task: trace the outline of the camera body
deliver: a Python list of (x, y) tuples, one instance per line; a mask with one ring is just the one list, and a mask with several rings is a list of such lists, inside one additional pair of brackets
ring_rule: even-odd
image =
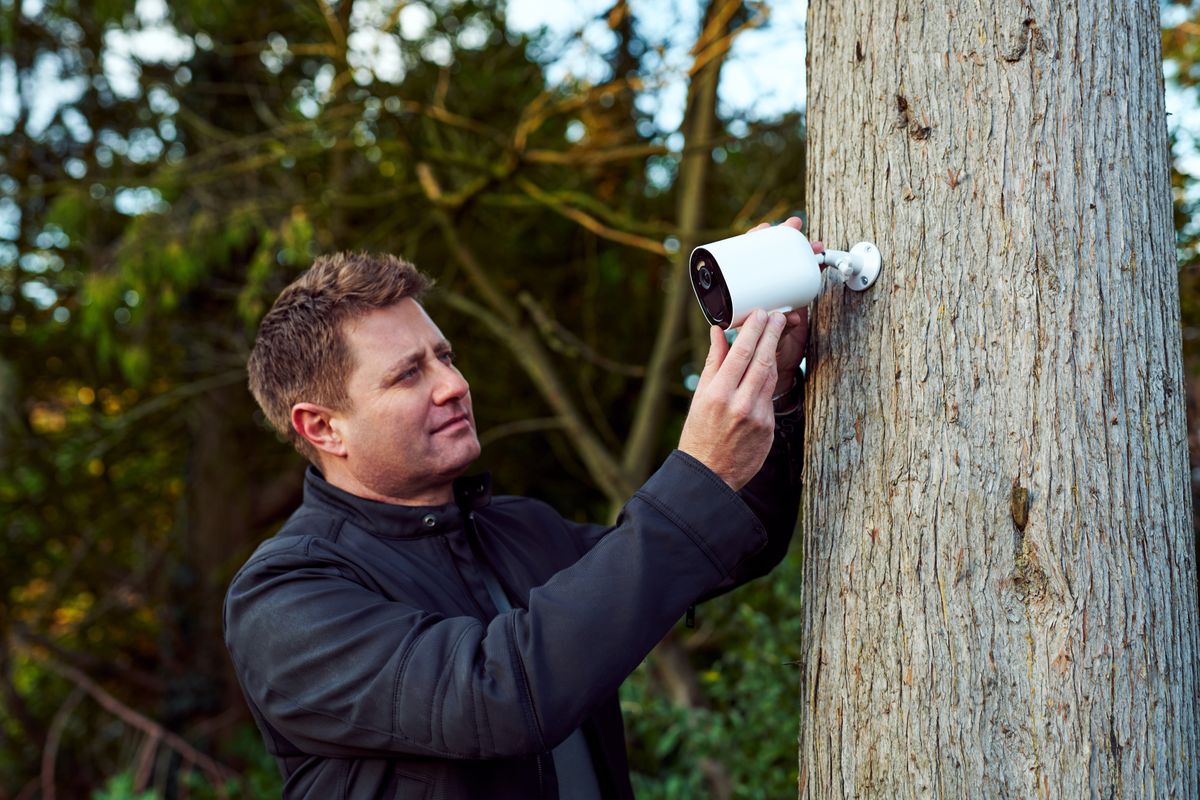
[(788, 311), (809, 305), (822, 290), (821, 264), (825, 261), (817, 255), (803, 233), (789, 226), (773, 226), (697, 247), (691, 253), (689, 265), (690, 282), (707, 320), (723, 329), (738, 328), (754, 309)]

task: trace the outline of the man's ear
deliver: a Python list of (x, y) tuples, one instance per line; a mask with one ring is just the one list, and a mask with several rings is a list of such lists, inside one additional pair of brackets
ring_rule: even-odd
[(296, 432), (320, 452), (340, 457), (346, 455), (346, 449), (341, 437), (332, 423), (333, 411), (327, 407), (311, 403), (303, 402), (294, 405), (291, 410), (291, 423)]

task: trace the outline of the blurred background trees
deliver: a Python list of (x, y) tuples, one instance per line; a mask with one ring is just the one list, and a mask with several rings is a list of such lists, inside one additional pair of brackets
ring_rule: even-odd
[(1167, 77), (1169, 124), (1175, 158), (1172, 174), (1177, 245), (1180, 273), (1180, 293), (1183, 333), (1183, 352), (1188, 388), (1189, 449), (1193, 473), (1193, 515), (1200, 530), (1200, 423), (1200, 345), (1200, 121), (1195, 112), (1200, 106), (1200, 3), (1195, 0), (1177, 0), (1163, 5), (1163, 35), (1164, 71)]
[[(732, 233), (803, 207), (803, 122), (799, 113), (747, 114), (720, 101), (717, 91), (732, 41), (771, 27), (771, 6), (719, 0), (656, 8), (614, 0), (575, 34), (516, 31), (501, 2), (362, 0), (236, 3), (205, 0), (0, 0), (0, 647), (0, 797), (272, 796), (279, 779), (247, 717), (220, 638), (220, 599), (233, 570), (297, 503), (303, 462), (271, 433), (245, 389), (244, 363), (258, 320), (278, 292), (322, 252), (346, 248), (400, 252), (439, 279), (431, 310), (453, 342), (472, 385), (484, 456), (501, 492), (537, 494), (579, 519), (604, 519), (674, 445), (703, 342), (677, 267), (692, 242)], [(799, 554), (795, 551), (772, 577), (699, 609), (699, 630), (672, 637), (623, 690), (639, 797), (778, 797), (795, 791)], [(1187, 353), (1197, 369), (1197, 198), (1186, 126), (1178, 126), (1177, 200)], [(1177, 95), (1194, 110), (1200, 18), (1195, 3), (1167, 6), (1165, 40)], [(660, 112), (674, 92), (688, 95), (679, 120)], [(802, 95), (801, 75), (779, 74), (783, 90)], [(648, 24), (650, 15), (679, 15), (678, 24)]]

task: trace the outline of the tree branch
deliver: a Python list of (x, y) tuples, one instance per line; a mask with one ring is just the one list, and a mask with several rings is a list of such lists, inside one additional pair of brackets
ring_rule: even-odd
[(27, 647), (37, 646), (43, 648), (56, 658), (77, 668), (86, 669), (104, 676), (114, 676), (144, 692), (163, 694), (167, 688), (166, 682), (156, 674), (142, 671), (134, 667), (120, 665), (111, 660), (84, 653), (75, 652), (61, 645), (49, 637), (30, 629), (22, 622), (12, 622), (11, 635)]
[(614, 361), (601, 354), (548, 314), (528, 291), (518, 292), (517, 300), (530, 315), (544, 338), (554, 350), (570, 357), (579, 357), (607, 371), (630, 377), (644, 377), (645, 369), (640, 365), (631, 365)]
[(589, 231), (603, 238), (653, 253), (660, 256), (667, 256), (667, 251), (662, 242), (608, 227), (583, 211), (567, 205), (551, 194), (541, 189), (531, 182), (522, 178), (516, 178), (517, 185), (530, 196), (555, 212), (576, 222)]
[(159, 737), (154, 735), (147, 735), (144, 740), (142, 746), (139, 750), (138, 761), (133, 788), (136, 793), (145, 789), (151, 779), (155, 759), (161, 741)]
[(501, 341), (505, 343), (551, 408), (563, 422), (563, 429), (575, 445), (596, 485), (613, 504), (623, 503), (636, 488), (624, 475), (617, 459), (591, 429), (571, 398), (548, 354), (537, 337), (521, 326), (521, 318), (514, 305), (492, 280), (472, 250), (461, 240), (442, 202), (443, 192), (428, 164), (422, 163), (417, 166), (422, 188), (433, 203), (433, 215), (450, 250), (486, 303), (484, 308), (460, 294), (447, 292), (444, 296), (449, 305), (481, 321)]
[(665, 145), (648, 145), (638, 144), (605, 148), (575, 147), (565, 151), (538, 149), (525, 151), (522, 155), (522, 161), (535, 163), (576, 166), (581, 165), (597, 165), (617, 161), (624, 161), (656, 155), (665, 155), (671, 152)]
[(9, 655), (11, 648), (6, 639), (0, 654), (0, 691), (3, 695), (5, 711), (23, 732), (27, 741), (35, 742), (43, 739), (43, 728), (40, 720), (34, 716), (12, 679), (11, 660)]
[(507, 297), (499, 291), (473, 253), (462, 241), (454, 227), (444, 207), (444, 195), (429, 165), (421, 161), (416, 167), (417, 176), (426, 195), (433, 204), (433, 214), (453, 255), (466, 272), (469, 280), (495, 314), (499, 315), (500, 320), (508, 326), (517, 324), (518, 317)]
[(741, 0), (734, 2), (726, 2), (715, 7), (715, 12), (702, 31), (693, 49), (694, 61), (689, 71), (689, 77), (694, 77), (713, 61), (723, 60), (738, 36), (744, 31), (762, 26), (769, 18), (769, 7), (761, 3), (755, 4), (756, 15), (736, 29), (729, 31), (728, 26), (733, 17), (742, 6)]
[(106, 421), (104, 428), (106, 434), (95, 443), (87, 454), (87, 458), (97, 458), (117, 442), (131, 424), (180, 402), (245, 380), (245, 368), (239, 368), (208, 376), (186, 384), (182, 384), (143, 402), (117, 417)]
[(553, 91), (545, 90), (523, 109), (521, 118), (513, 134), (512, 145), (518, 152), (523, 152), (531, 134), (535, 132), (549, 119), (560, 114), (567, 113), (608, 96), (630, 89), (637, 90), (643, 87), (641, 79), (633, 76), (614, 80), (586, 91), (564, 97), (557, 97)]
[(546, 417), (544, 418), (533, 418), (515, 421), (498, 425), (489, 429), (479, 436), (481, 446), (485, 447), (507, 436), (549, 430), (563, 429), (563, 421), (556, 417)]
[[(82, 691), (91, 697), (103, 708), (131, 727), (165, 744), (179, 754), (185, 763), (194, 765), (203, 771), (220, 797), (227, 797), (223, 784), (237, 776), (233, 770), (198, 750), (186, 741), (163, 726), (126, 705), (97, 684), (79, 670), (39, 654), (33, 648), (25, 648), (28, 654), (47, 668), (75, 685), (77, 692)], [(43, 765), (43, 784), (46, 776), (45, 759)]]
[[(611, 502), (620, 504), (631, 495), (635, 487), (624, 476), (617, 461), (587, 424), (579, 410), (571, 400), (560, 377), (537, 338), (526, 329), (520, 327), (511, 303), (501, 306), (506, 313), (498, 313), (479, 305), (459, 293), (444, 291), (441, 296), (449, 306), (482, 322), (513, 354), (522, 368), (561, 421), (562, 427), (573, 443), (593, 479)], [(448, 239), (454, 239), (454, 249), (474, 259), (473, 255), (446, 224), (444, 230)]]
[(43, 800), (56, 800), (55, 771), (58, 751), (64, 729), (72, 713), (86, 695), (82, 687), (76, 686), (53, 717), (43, 751), (40, 776), (42, 796)]
[[(550, 191), (542, 189), (560, 203), (584, 210), (608, 225), (627, 232), (641, 233), (656, 240), (662, 240), (677, 234), (676, 225), (651, 219), (643, 220), (635, 220), (585, 193), (569, 190), (556, 190)], [(542, 202), (533, 198), (526, 192), (507, 194), (499, 191), (480, 198), (481, 204), (510, 208), (524, 209), (545, 206)]]

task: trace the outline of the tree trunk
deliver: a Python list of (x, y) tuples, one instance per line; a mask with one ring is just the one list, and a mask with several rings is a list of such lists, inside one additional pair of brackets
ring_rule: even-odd
[(1096, 3), (838, 0), (810, 5), (809, 177), (807, 189), (815, 236), (836, 247), (871, 238), (884, 254), (884, 271), (877, 285), (861, 295), (835, 286), (818, 303), (807, 405), (805, 566), (806, 663), (801, 715), (800, 795), (807, 798), (977, 798), (1198, 797), (1197, 616), (1179, 328), (1157, 6), (1150, 0)]
[(240, 705), (241, 697), (228, 655), (223, 648), (222, 619), (223, 596), (232, 574), (230, 561), (239, 554), (248, 555), (248, 540), (255, 534), (256, 498), (262, 488), (254, 484), (252, 463), (239, 444), (247, 439), (250, 414), (247, 391), (241, 384), (217, 387), (197, 397), (189, 407), (188, 503), (181, 561), (172, 574), (173, 607), (178, 615), (172, 655), (183, 669), (173, 677), (162, 719), (172, 728), (201, 716), (217, 714), (220, 709)]

